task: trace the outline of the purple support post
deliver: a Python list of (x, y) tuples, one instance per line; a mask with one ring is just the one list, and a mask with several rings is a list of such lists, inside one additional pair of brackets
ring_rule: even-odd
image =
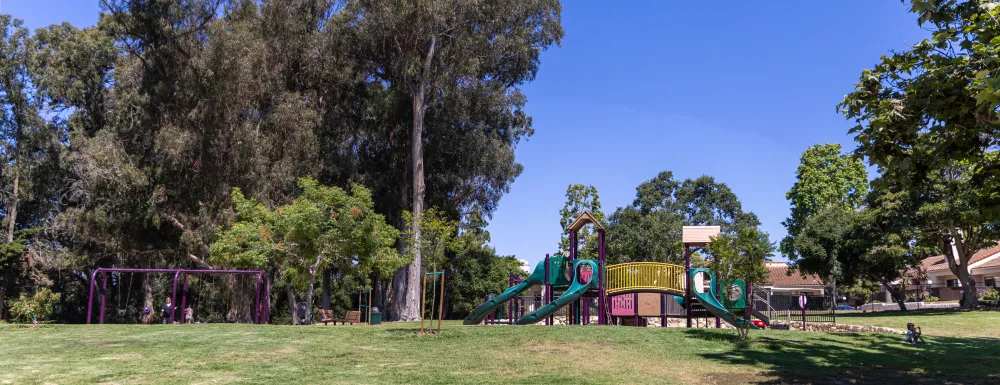
[(187, 321), (183, 315), (186, 308), (187, 286), (187, 280), (188, 276), (184, 274), (183, 281), (183, 286), (181, 304), (181, 311), (182, 317), (181, 322), (182, 324)]
[(257, 279), (255, 283), (255, 294), (254, 311), (255, 316), (254, 324), (261, 324), (261, 318), (262, 308), (260, 305), (260, 293), (261, 287), (262, 273), (257, 275)]
[(597, 274), (598, 284), (598, 325), (607, 325), (605, 304), (606, 297), (604, 283), (604, 274), (606, 267), (605, 240), (605, 230), (598, 230), (598, 247), (599, 261)]
[(101, 304), (99, 318), (99, 323), (103, 325), (105, 310), (106, 291), (107, 287), (107, 278), (106, 274), (102, 271), (101, 273), (102, 279), (101, 300)]
[(87, 324), (91, 324), (92, 316), (93, 298), (94, 292), (94, 288), (97, 272), (101, 269), (99, 268), (91, 272), (90, 281), (90, 286), (88, 300), (87, 320)]
[(661, 294), (661, 317), (660, 315), (661, 321), (661, 327), (667, 327), (666, 308), (667, 295), (665, 294)]
[(633, 293), (633, 299), (634, 321), (634, 326), (637, 326), (636, 327), (640, 325), (640, 319), (638, 313), (639, 306), (638, 293)]
[[(508, 324), (513, 326), (514, 320), (513, 312), (514, 310), (514, 302), (516, 302), (516, 295), (514, 296), (515, 301), (508, 301)], [(514, 286), (513, 280), (514, 282), (513, 274), (512, 272), (508, 272), (509, 286), (510, 287)]]
[(263, 317), (262, 324), (266, 324), (269, 323), (269, 308), (270, 304), (269, 295), (270, 282), (268, 276), (264, 275), (264, 291), (263, 289), (264, 298), (263, 313), (264, 311)]
[(177, 288), (178, 278), (181, 273), (182, 272), (178, 270), (174, 275), (172, 290), (171, 300), (173, 308), (171, 309), (171, 313), (169, 319), (169, 324), (174, 324), (174, 317), (176, 306)]
[[(570, 234), (570, 239), (569, 262), (568, 266), (571, 270), (574, 266), (573, 263), (576, 258), (576, 254), (578, 246), (577, 235), (577, 231), (573, 230)], [(567, 313), (567, 320), (566, 324), (573, 325), (578, 321), (579, 300), (570, 303)], [(570, 275), (574, 280), (579, 278), (576, 274), (575, 268)]]
[(689, 244), (684, 244), (685, 254), (685, 275), (686, 279), (685, 292), (685, 307), (687, 328), (691, 328), (692, 324), (691, 289), (692, 281), (689, 273), (690, 269), (690, 263), (691, 253)]
[[(551, 289), (549, 283), (549, 278), (550, 274), (549, 269), (550, 255), (547, 253), (544, 260), (544, 272), (545, 276), (543, 282), (543, 297), (545, 302), (542, 306), (548, 305), (549, 296)], [(552, 316), (546, 318), (545, 325), (552, 325)]]

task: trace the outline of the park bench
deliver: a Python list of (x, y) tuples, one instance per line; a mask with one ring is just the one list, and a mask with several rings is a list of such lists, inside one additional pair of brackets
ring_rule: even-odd
[(333, 311), (328, 309), (321, 309), (317, 311), (318, 318), (318, 322), (323, 322), (324, 325), (326, 325), (330, 322), (336, 322), (333, 315)]
[(335, 326), (338, 321), (342, 324), (350, 323), (352, 325), (355, 323), (360, 323), (360, 315), (361, 315), (359, 311), (348, 311), (343, 318), (337, 319), (332, 320)]

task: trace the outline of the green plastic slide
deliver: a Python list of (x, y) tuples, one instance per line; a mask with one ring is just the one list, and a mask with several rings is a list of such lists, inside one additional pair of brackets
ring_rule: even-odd
[(464, 325), (475, 325), (481, 323), (486, 316), (492, 311), (523, 292), (527, 290), (534, 285), (539, 285), (544, 282), (545, 270), (545, 263), (544, 260), (537, 264), (533, 272), (519, 284), (509, 288), (499, 295), (482, 304), (472, 311), (464, 320)]
[[(759, 329), (757, 326), (742, 318), (740, 318), (728, 311), (724, 305), (718, 300), (715, 292), (716, 280), (715, 276), (709, 269), (703, 268), (691, 268), (689, 271), (690, 282), (694, 282), (697, 273), (704, 273), (710, 277), (711, 284), (706, 292), (700, 293), (695, 290), (691, 290), (695, 297), (709, 312), (732, 325), (738, 326), (748, 322), (751, 329)], [(683, 301), (677, 301), (680, 303)]]
[[(573, 266), (573, 278), (572, 283), (568, 289), (558, 298), (534, 312), (526, 315), (516, 321), (516, 325), (524, 325), (536, 323), (544, 319), (559, 309), (575, 301), (580, 298), (589, 290), (598, 286), (597, 277), (598, 277), (597, 270), (598, 268), (597, 263), (591, 260), (575, 260)], [(588, 282), (582, 284), (578, 282), (576, 275), (580, 266), (585, 264), (591, 267), (592, 274)]]

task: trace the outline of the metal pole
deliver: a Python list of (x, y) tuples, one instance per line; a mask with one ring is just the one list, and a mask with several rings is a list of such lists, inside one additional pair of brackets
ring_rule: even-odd
[(92, 316), (93, 299), (94, 291), (94, 283), (97, 274), (100, 270), (100, 267), (91, 273), (90, 282), (88, 301), (87, 320), (87, 324), (91, 324)]
[(661, 327), (667, 327), (666, 310), (666, 301), (667, 295), (665, 294), (661, 294)]
[(371, 288), (368, 292), (368, 300), (367, 304), (368, 308), (368, 323), (370, 326), (371, 322), (370, 322), (372, 311), (372, 302), (371, 295), (372, 297), (372, 292)]
[(439, 335), (441, 331), (441, 327), (443, 316), (443, 301), (445, 289), (445, 275), (442, 270), (441, 275), (442, 279), (440, 293), (440, 298), (438, 306), (439, 306), (438, 317), (439, 315), (438, 322), (438, 328), (437, 332)]
[[(508, 324), (513, 326), (514, 319), (513, 321), (514, 302), (516, 302), (516, 295), (515, 297), (515, 301), (508, 301)], [(513, 273), (508, 271), (508, 283), (509, 287), (513, 286)]]
[[(549, 266), (550, 256), (547, 252), (544, 259), (544, 270), (543, 291), (544, 291), (543, 296), (545, 304), (541, 304), (544, 306), (548, 303), (548, 298), (550, 290), (549, 283), (549, 275), (550, 277)], [(552, 318), (546, 316), (545, 325), (551, 325)]]
[(107, 286), (107, 278), (106, 273), (102, 271), (101, 273), (102, 279), (101, 299), (101, 303), (99, 319), (99, 323), (103, 325), (105, 310), (105, 306)]
[(258, 274), (255, 284), (255, 301), (254, 303), (255, 317), (254, 324), (261, 324), (261, 315), (262, 309), (260, 305), (261, 283), (261, 273)]
[(270, 302), (269, 289), (270, 287), (269, 282), (269, 278), (265, 273), (264, 278), (264, 288), (262, 293), (264, 297), (263, 310), (263, 315), (262, 324), (267, 324), (269, 321), (269, 310)]
[(424, 319), (425, 311), (426, 289), (426, 285), (427, 277), (425, 273), (423, 276), (422, 292), (421, 309), (421, 329), (420, 334), (424, 334)]
[(692, 280), (690, 276), (690, 261), (691, 255), (690, 246), (686, 243), (684, 244), (685, 254), (685, 301), (686, 323), (688, 328), (692, 328), (692, 323), (691, 290)]
[(603, 229), (598, 230), (599, 251), (599, 263), (597, 271), (598, 287), (598, 325), (607, 325), (605, 302), (606, 298), (604, 278), (606, 267), (605, 233)]
[(183, 324), (187, 321), (185, 311), (186, 307), (187, 285), (187, 275), (184, 275), (183, 280), (182, 298), (181, 301), (182, 318), (181, 323)]
[[(177, 270), (174, 276), (173, 282), (172, 298), (172, 302), (171, 306), (176, 307), (177, 284), (178, 278), (181, 273), (181, 270)], [(169, 323), (172, 324), (174, 323), (175, 308), (172, 308), (170, 314)]]

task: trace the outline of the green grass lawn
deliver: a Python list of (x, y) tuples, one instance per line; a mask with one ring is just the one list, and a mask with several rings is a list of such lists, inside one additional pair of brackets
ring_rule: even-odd
[(836, 319), (838, 323), (890, 327), (902, 331), (906, 329), (906, 323), (911, 322), (921, 327), (923, 333), (927, 336), (982, 337), (1000, 339), (1000, 312), (994, 311), (979, 311), (975, 312), (952, 310), (918, 310), (906, 312), (878, 312), (843, 314), (838, 312)]
[(1000, 341), (980, 338), (930, 337), (931, 345), (909, 346), (898, 335), (771, 331), (754, 332), (752, 344), (741, 346), (730, 342), (732, 330), (585, 326), (464, 326), (448, 321), (441, 336), (415, 336), (417, 323), (394, 323), (371, 327), (366, 326), (308, 327), (236, 325), (53, 325), (33, 330), (0, 324), (0, 383), (27, 384), (44, 383), (117, 384), (176, 383), (180, 384), (277, 383), (287, 385), (331, 383), (492, 383), (496, 384), (621, 383), (735, 384), (754, 383), (874, 383), (881, 384), (940, 383), (1000, 383)]

